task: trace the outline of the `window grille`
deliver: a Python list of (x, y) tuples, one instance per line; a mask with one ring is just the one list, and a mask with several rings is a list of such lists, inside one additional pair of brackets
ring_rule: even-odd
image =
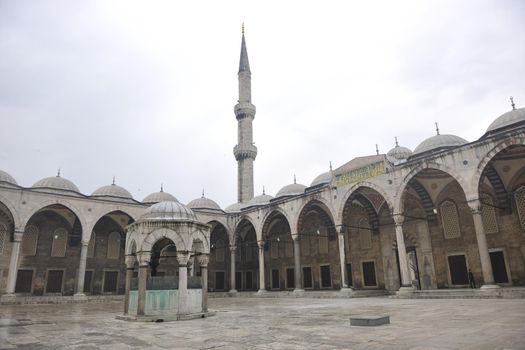
[(29, 256), (35, 256), (37, 251), (38, 235), (39, 231), (37, 227), (33, 225), (28, 225), (25, 230), (22, 241), (22, 255)]
[(444, 234), (444, 238), (447, 239), (459, 238), (461, 235), (459, 217), (456, 205), (453, 201), (449, 200), (445, 200), (440, 206), (440, 210), (441, 218)]
[(525, 186), (521, 186), (514, 194), (516, 206), (521, 227), (525, 229)]
[(118, 259), (120, 254), (120, 241), (121, 235), (117, 232), (113, 232), (109, 234), (108, 238), (107, 259)]
[(67, 238), (68, 235), (66, 229), (62, 228), (58, 228), (60, 229), (56, 229), (53, 235), (53, 239), (51, 252), (51, 256), (54, 257), (65, 257), (66, 252)]
[(497, 222), (495, 209), (494, 206), (494, 202), (491, 196), (487, 195), (482, 195), (482, 218), (484, 229), (486, 234), (491, 234), (499, 232)]

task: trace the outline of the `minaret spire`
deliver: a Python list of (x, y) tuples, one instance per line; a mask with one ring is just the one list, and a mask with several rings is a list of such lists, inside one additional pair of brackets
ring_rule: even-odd
[(242, 28), (242, 38), (238, 77), (239, 85), (239, 98), (234, 110), (238, 123), (238, 143), (234, 148), (234, 155), (238, 165), (238, 202), (246, 202), (253, 198), (254, 194), (254, 190), (253, 163), (257, 154), (257, 149), (254, 145), (253, 138), (252, 124), (256, 111), (255, 107), (251, 102), (251, 75), (244, 31), (244, 22)]

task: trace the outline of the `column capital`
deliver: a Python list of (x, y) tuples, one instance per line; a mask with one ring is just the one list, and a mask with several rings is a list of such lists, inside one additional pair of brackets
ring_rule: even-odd
[(129, 269), (133, 269), (135, 264), (136, 261), (137, 263), (137, 257), (133, 255), (126, 255), (125, 258), (125, 263), (127, 268)]
[(202, 267), (207, 267), (207, 266), (209, 262), (209, 255), (207, 254), (199, 254), (201, 255), (196, 255), (196, 257), (197, 261), (201, 268)]
[(13, 238), (15, 242), (20, 242), (22, 241), (24, 232), (22, 231), (16, 231), (15, 229), (14, 233)]
[(262, 249), (264, 248), (265, 242), (264, 240), (258, 240), (257, 243), (259, 248)]
[(299, 241), (300, 239), (300, 234), (298, 233), (291, 233), (292, 239), (294, 241)]
[(480, 199), (479, 198), (475, 198), (467, 201), (467, 203), (473, 214), (481, 213), (482, 207), (482, 203)]
[(344, 235), (343, 234), (347, 233), (347, 226), (345, 224), (341, 224), (339, 225), (335, 225), (337, 233), (340, 235)]
[(147, 251), (143, 252), (136, 253), (136, 257), (140, 267), (148, 266), (151, 259), (151, 252)]
[(190, 257), (190, 253), (188, 252), (177, 252), (176, 255), (177, 261), (179, 265), (179, 267), (182, 266), (186, 266), (188, 263)]
[(399, 213), (397, 214), (393, 214), (393, 218), (396, 226), (402, 226), (404, 222), (405, 218), (404, 214), (403, 213)]
[(237, 248), (236, 245), (230, 245), (229, 247), (231, 252), (234, 252), (236, 249)]
[(82, 247), (86, 247), (89, 246), (89, 239), (88, 241), (82, 240), (81, 241), (81, 245)]

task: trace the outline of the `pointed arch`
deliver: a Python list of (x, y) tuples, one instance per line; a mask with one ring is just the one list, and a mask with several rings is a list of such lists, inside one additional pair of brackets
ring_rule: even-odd
[(21, 230), (23, 229), (20, 217), (18, 212), (15, 207), (11, 201), (1, 194), (0, 195), (0, 203), (5, 206), (9, 213), (7, 214), (10, 214), (13, 221), (14, 230)]
[(158, 241), (164, 238), (170, 239), (176, 246), (178, 251), (185, 251), (183, 252), (189, 251), (188, 247), (179, 233), (173, 230), (165, 228), (160, 228), (155, 230), (146, 237), (142, 243), (139, 250), (141, 252), (150, 252), (154, 244)]
[(458, 182), (459, 185), (465, 195), (469, 192), (469, 184), (456, 170), (444, 165), (437, 163), (431, 162), (433, 163), (425, 163), (418, 166), (414, 168), (404, 177), (401, 185), (398, 189), (395, 196), (396, 200), (394, 204), (394, 214), (398, 214), (403, 213), (404, 207), (403, 201), (404, 197), (403, 195), (411, 180), (420, 173), (425, 170), (430, 169), (438, 170), (448, 175)]
[(80, 227), (83, 233), (86, 226), (87, 228), (85, 217), (79, 214), (83, 212), (77, 207), (70, 202), (65, 200), (59, 199), (55, 199), (53, 200), (47, 200), (40, 202), (38, 208), (30, 211), (25, 215), (23, 221), (21, 222), (24, 231), (28, 223), (34, 215), (41, 211), (47, 209), (45, 208), (51, 207), (57, 205), (65, 208), (71, 211), (76, 217), (79, 221)]

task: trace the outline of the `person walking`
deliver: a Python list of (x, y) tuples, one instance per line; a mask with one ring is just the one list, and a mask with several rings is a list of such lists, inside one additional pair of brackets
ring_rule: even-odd
[(474, 278), (474, 276), (471, 270), (469, 268), (468, 273), (468, 277), (470, 288), (474, 289), (476, 288), (476, 284)]

